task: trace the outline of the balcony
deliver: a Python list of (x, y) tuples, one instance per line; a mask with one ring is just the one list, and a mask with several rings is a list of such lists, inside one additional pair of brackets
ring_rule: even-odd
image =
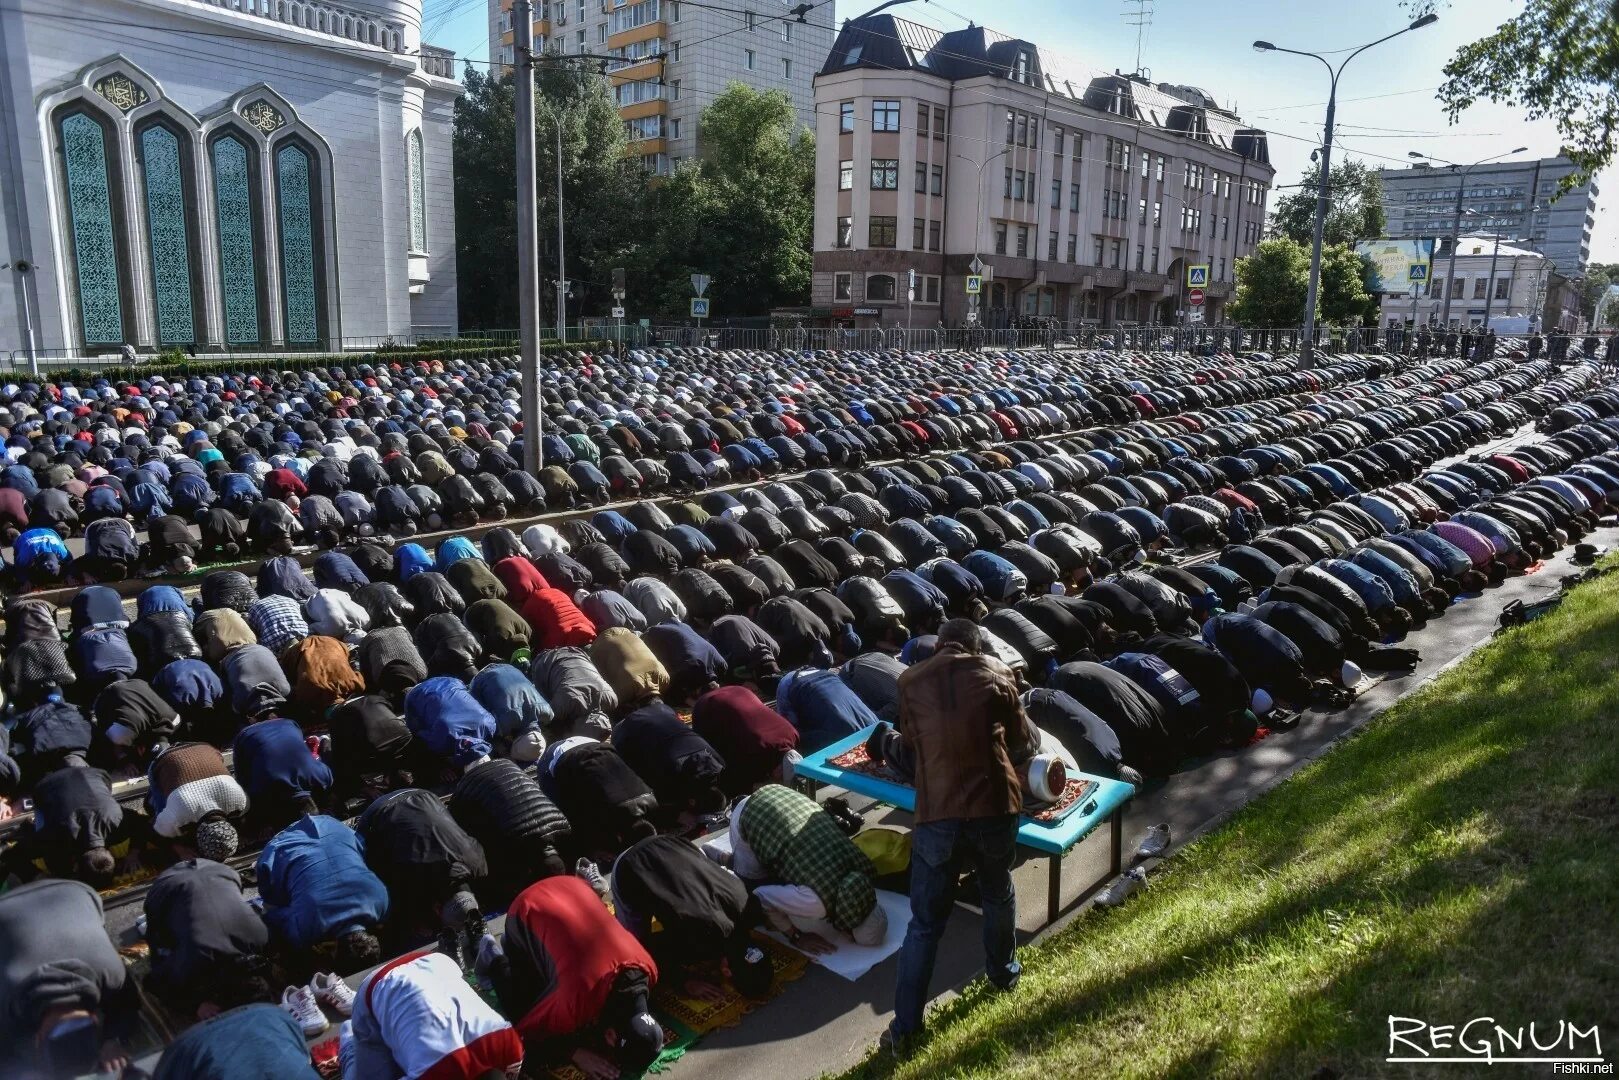
[(620, 48), (653, 38), (667, 37), (668, 25), (665, 21), (658, 19), (608, 35), (606, 43), (609, 49)]
[(203, 5), (238, 15), (247, 20), (279, 23), (400, 54), (408, 52), (404, 26), (374, 14), (345, 8), (316, 0), (196, 0)]
[(419, 60), (421, 71), (435, 77), (454, 80), (456, 76), (454, 51), (424, 44), (421, 48)]

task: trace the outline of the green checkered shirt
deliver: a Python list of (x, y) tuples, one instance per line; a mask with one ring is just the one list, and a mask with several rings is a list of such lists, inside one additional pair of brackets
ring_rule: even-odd
[(857, 848), (832, 817), (809, 798), (780, 785), (766, 785), (747, 798), (739, 825), (740, 834), (759, 862), (784, 882), (810, 887), (821, 899), (829, 921), (841, 930), (850, 931), (869, 915), (877, 899), (871, 882), (876, 871), (865, 854)]

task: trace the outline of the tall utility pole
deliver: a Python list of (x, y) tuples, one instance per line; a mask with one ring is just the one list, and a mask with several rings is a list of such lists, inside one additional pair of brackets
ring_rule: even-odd
[(1403, 29), (1355, 49), (1335, 68), (1325, 57), (1315, 53), (1279, 47), (1268, 41), (1258, 40), (1252, 46), (1258, 52), (1274, 51), (1315, 58), (1324, 64), (1330, 74), (1330, 89), (1325, 118), (1323, 141), (1320, 158), (1305, 317), (1305, 336), (1301, 350), (1301, 363), (1307, 367), (1313, 358), (1322, 247), (1325, 218), (1330, 194), (1330, 160), (1334, 133), (1336, 93), (1340, 76), (1349, 63), (1366, 50), (1400, 35), (1432, 24), (1437, 21), (1437, 15), (1431, 12), (1422, 16)]
[(1455, 289), (1455, 264), (1464, 208), (1465, 183), (1469, 172), (1474, 168), (1506, 156), (1525, 152), (1528, 147), (1520, 147), (1508, 152), (1494, 154), (1465, 165), (1414, 151), (1408, 152), (1410, 158), (1438, 162), (1460, 170), (1457, 184), (1449, 259), (1447, 267), (1447, 286), (1443, 298), (1443, 306), (1440, 318), (1440, 330), (1448, 329), (1450, 309)]
[(515, 105), (518, 237), (518, 273), (522, 414), (524, 428), (523, 469), (536, 476), (542, 467), (540, 440), (542, 419), (541, 398), (541, 376), (538, 339), (539, 307), (539, 269), (537, 259), (538, 210), (535, 167), (534, 78), (532, 57), (533, 27), (531, 0), (513, 0)]

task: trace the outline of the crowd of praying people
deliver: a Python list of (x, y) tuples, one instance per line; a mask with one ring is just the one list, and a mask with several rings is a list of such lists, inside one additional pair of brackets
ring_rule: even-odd
[[(69, 1076), (124, 1064), (143, 995), (181, 1022), (156, 1077), (311, 1076), (309, 1044), (338, 1019), (343, 1078), (488, 1077), (570, 1060), (593, 1079), (637, 1074), (657, 1060), (665, 1035), (648, 1002), (661, 977), (706, 989), (698, 970), (717, 970), (742, 995), (768, 997), (775, 973), (753, 933), (776, 928), (807, 952), (881, 941), (887, 926), (858, 813), (797, 790), (795, 765), (853, 735), (936, 806), (972, 798), (976, 756), (938, 762), (940, 732), (966, 722), (958, 698), (913, 675), (964, 650), (985, 657), (996, 708), (1015, 718), (1003, 752), (1026, 808), (1050, 802), (1070, 772), (1143, 783), (1200, 756), (1244, 747), (1313, 703), (1344, 703), (1365, 672), (1409, 668), (1418, 656), (1403, 640), (1451, 605), (1585, 537), (1619, 494), (1619, 394), (1592, 364), (1350, 356), (1301, 372), (1290, 358), (1051, 352), (787, 355), (699, 350), (561, 355), (546, 369), (542, 475), (525, 474), (515, 364), (510, 358), (3, 389), (0, 507), (21, 586), (80, 585), (66, 604), (23, 589), (4, 604), (0, 785), (10, 889), (0, 894), (0, 1075)], [(135, 872), (149, 876), (142, 929), (151, 964), (138, 987), (104, 928), (103, 898)], [(1475, 457), (1468, 451), (1537, 422), (1542, 437)], [(906, 1035), (920, 1022), (920, 998), (904, 1006)], [(250, 554), (256, 567), (205, 569)]]

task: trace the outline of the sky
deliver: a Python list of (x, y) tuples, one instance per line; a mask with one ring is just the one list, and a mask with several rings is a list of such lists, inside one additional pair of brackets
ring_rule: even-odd
[[(1250, 43), (1259, 37), (1284, 47), (1323, 53), (1336, 64), (1354, 48), (1406, 26), (1410, 17), (1397, 0), (1256, 0), (1235, 4), (1177, 0), (1149, 0), (1152, 17), (1141, 50), (1141, 63), (1154, 80), (1199, 86), (1250, 124), (1271, 131), (1270, 153), (1278, 184), (1296, 184), (1320, 138), (1330, 77), (1319, 61), (1280, 53), (1254, 53)], [(1438, 22), (1375, 47), (1349, 63), (1340, 79), (1334, 159), (1361, 158), (1379, 166), (1404, 166), (1412, 150), (1466, 163), (1524, 146), (1523, 158), (1556, 155), (1560, 142), (1552, 121), (1529, 122), (1518, 109), (1484, 102), (1469, 108), (1453, 126), (1435, 96), (1444, 65), (1460, 46), (1486, 35), (1521, 9), (1513, 0), (1440, 0)], [(951, 30), (972, 21), (1037, 44), (1065, 68), (1083, 76), (1135, 68), (1137, 41), (1133, 0), (919, 0), (889, 10), (895, 15)], [(427, 39), (475, 61), (487, 61), (487, 0), (426, 0)], [(1596, 262), (1619, 262), (1619, 191), (1600, 193), (1590, 258)], [(836, 15), (829, 19), (830, 2), (809, 17), (831, 23), (867, 11), (879, 0), (836, 0)]]

